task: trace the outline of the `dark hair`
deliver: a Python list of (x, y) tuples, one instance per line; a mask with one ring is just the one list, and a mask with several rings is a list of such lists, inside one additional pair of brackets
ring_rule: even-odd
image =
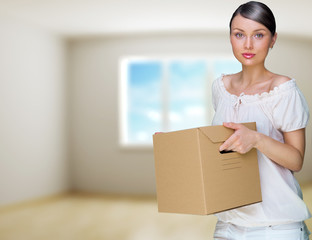
[(272, 35), (273, 36), (275, 35), (276, 29), (276, 25), (275, 18), (270, 8), (266, 5), (260, 2), (252, 1), (250, 1), (246, 3), (239, 6), (233, 14), (229, 24), (231, 32), (231, 28), (232, 22), (235, 16), (240, 15), (245, 18), (255, 21), (263, 25), (267, 28), (268, 28)]

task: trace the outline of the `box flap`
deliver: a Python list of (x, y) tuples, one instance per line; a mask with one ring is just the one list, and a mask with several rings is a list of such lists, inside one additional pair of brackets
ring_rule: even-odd
[(216, 126), (212, 127), (199, 127), (198, 129), (214, 143), (223, 142), (226, 140), (233, 134), (234, 130), (227, 128), (223, 126)]
[[(217, 126), (199, 127), (198, 129), (214, 143), (223, 142), (227, 140), (234, 132), (234, 130), (229, 128), (227, 128), (222, 125), (219, 125)], [(251, 122), (249, 123), (243, 123), (243, 125), (244, 125), (250, 129), (255, 130), (256, 130), (256, 124), (255, 122)]]

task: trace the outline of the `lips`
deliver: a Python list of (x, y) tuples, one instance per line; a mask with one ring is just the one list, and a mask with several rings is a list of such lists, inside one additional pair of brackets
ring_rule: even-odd
[(248, 53), (244, 53), (242, 54), (244, 58), (249, 59), (253, 58), (255, 55), (256, 54)]

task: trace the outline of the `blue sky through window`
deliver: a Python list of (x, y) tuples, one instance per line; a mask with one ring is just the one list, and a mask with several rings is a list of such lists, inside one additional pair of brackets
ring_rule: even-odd
[(126, 97), (122, 108), (124, 112), (122, 121), (124, 125), (122, 136), (122, 142), (128, 145), (152, 145), (152, 135), (156, 132), (178, 130), (195, 127), (209, 125), (211, 120), (211, 95), (211, 83), (214, 79), (222, 74), (234, 73), (241, 70), (240, 64), (234, 59), (191, 59), (173, 59), (141, 60), (139, 61), (135, 59), (127, 61), (126, 72), (124, 82), (126, 89), (125, 93)]
[(138, 62), (130, 63), (128, 67), (129, 78), (128, 91), (128, 113), (127, 111), (128, 119), (128, 132), (127, 134), (129, 142), (138, 143), (151, 142), (151, 133), (161, 129), (161, 94), (162, 72), (162, 67), (161, 62), (157, 62)]
[(207, 122), (205, 118), (205, 93), (204, 89), (207, 79), (207, 69), (206, 62), (201, 60), (187, 61), (178, 61), (180, 60), (171, 62), (169, 69), (169, 130), (171, 131), (194, 127), (203, 125)]
[(229, 74), (236, 73), (241, 71), (241, 65), (237, 60), (229, 59), (218, 59), (220, 60), (215, 60), (213, 63), (213, 67), (214, 79), (222, 75), (220, 74)]

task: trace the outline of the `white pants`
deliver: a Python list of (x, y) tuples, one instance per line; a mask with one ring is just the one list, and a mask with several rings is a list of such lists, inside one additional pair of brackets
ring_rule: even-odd
[(218, 221), (216, 225), (214, 236), (214, 240), (309, 240), (309, 235), (310, 233), (307, 228), (304, 222), (293, 223), (291, 224), (280, 225), (264, 227), (244, 227), (238, 226), (231, 224)]

